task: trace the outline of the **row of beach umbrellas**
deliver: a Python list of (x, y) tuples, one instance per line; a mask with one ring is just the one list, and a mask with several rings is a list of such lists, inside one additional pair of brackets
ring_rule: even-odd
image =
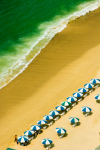
[[(92, 79), (91, 78), (90, 83), (86, 83), (83, 88), (78, 89), (78, 92), (73, 93), (73, 96), (68, 97), (66, 98), (67, 100), (61, 103), (61, 105), (55, 107), (56, 110), (53, 110), (49, 112), (49, 115), (45, 115), (43, 118), (43, 120), (39, 120), (37, 123), (37, 125), (33, 125), (31, 126), (31, 130), (28, 130), (24, 132), (24, 136), (19, 136), (18, 138), (18, 142), (23, 143), (29, 140), (28, 136), (34, 135), (35, 131), (39, 131), (41, 129), (41, 125), (44, 125), (48, 123), (48, 120), (52, 120), (54, 117), (55, 116), (60, 114), (60, 111), (65, 110), (66, 110), (66, 107), (71, 105), (73, 102), (77, 101), (77, 98), (79, 98), (83, 96), (85, 92), (86, 94), (89, 90), (90, 89), (94, 87), (94, 85), (100, 83), (100, 79)], [(70, 117), (69, 120), (72, 124), (73, 123), (79, 122), (79, 118), (74, 117)], [(66, 133), (66, 130), (62, 128), (57, 128), (55, 129), (58, 134)], [(52, 142), (52, 140), (48, 139), (44, 139), (43, 141), (42, 139), (42, 144), (47, 145), (47, 144), (51, 144)], [(85, 106), (80, 109), (84, 112), (90, 112), (92, 109), (86, 106)], [(95, 98), (95, 99), (99, 99), (100, 101), (100, 95), (98, 94)]]
[[(24, 136), (22, 136), (18, 137), (18, 142), (23, 143), (29, 140), (28, 137), (29, 135), (33, 135), (34, 134), (36, 130), (40, 130), (41, 128), (41, 126), (39, 126), (39, 125), (44, 124), (48, 123), (44, 120), (41, 120), (36, 123), (40, 124), (38, 125), (36, 125), (31, 126), (31, 130), (28, 130), (24, 132)], [(62, 128), (58, 128), (54, 129), (56, 130), (58, 134), (62, 134), (66, 133), (66, 130), (61, 127)], [(79, 122), (79, 118), (74, 117), (70, 117), (69, 120), (71, 123), (75, 123)], [(86, 106), (85, 106), (80, 109), (84, 112), (90, 112), (92, 109)]]

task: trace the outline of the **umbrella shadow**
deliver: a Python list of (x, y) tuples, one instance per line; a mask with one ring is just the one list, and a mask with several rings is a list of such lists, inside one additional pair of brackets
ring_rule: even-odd
[(50, 146), (50, 149), (54, 147), (55, 146), (52, 142), (50, 145), (43, 145), (45, 149), (46, 148)]
[(100, 100), (96, 100), (97, 103), (100, 104)]
[(79, 122), (78, 121), (77, 126), (80, 126), (81, 124), (81, 122)]
[(68, 133), (65, 133), (63, 137), (67, 137), (68, 135)]
[[(91, 116), (93, 113), (94, 112), (89, 112), (87, 116)], [(86, 115), (88, 113), (84, 112), (83, 111), (83, 115)]]
[(89, 115), (92, 115), (93, 113), (94, 112), (90, 112)]
[(31, 142), (32, 141), (28, 141), (24, 143), (20, 143), (21, 146), (28, 146)]
[(67, 137), (68, 135), (68, 133), (66, 133), (61, 137), (59, 136), (63, 135), (58, 133), (57, 135), (61, 138)]

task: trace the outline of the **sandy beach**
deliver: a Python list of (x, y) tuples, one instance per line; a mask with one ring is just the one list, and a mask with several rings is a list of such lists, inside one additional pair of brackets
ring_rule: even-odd
[[(18, 136), (23, 135), (23, 133), (33, 125), (45, 115), (49, 114), (49, 111), (55, 109), (55, 106), (59, 105), (66, 100), (66, 97), (70, 96), (75, 92), (77, 92), (79, 88), (84, 86), (84, 84), (89, 82), (93, 77), (100, 78), (100, 8), (68, 24), (68, 26), (60, 33), (55, 36), (50, 42), (33, 61), (26, 70), (10, 83), (6, 86), (0, 90), (0, 150), (4, 150), (8, 147), (14, 148), (20, 150), (26, 149), (29, 150), (33, 149), (36, 150), (40, 149), (40, 150), (44, 149), (41, 143), (42, 139), (47, 137), (52, 139), (54, 143), (54, 147), (51, 149), (58, 150), (73, 150), (71, 149), (78, 150), (76, 149), (85, 150), (90, 150), (97, 147), (100, 143), (99, 139), (100, 125), (100, 103), (96, 103), (94, 98), (96, 94), (100, 94), (100, 87), (97, 89), (71, 110), (67, 114), (63, 116), (50, 127), (41, 134), (34, 140), (33, 140), (29, 146), (23, 147), (14, 143), (14, 135), (17, 134)], [(65, 128), (68, 132), (68, 136), (60, 140), (55, 131), (55, 127), (61, 127), (61, 126)], [(73, 115), (80, 118), (80, 126), (73, 128), (70, 124), (68, 120), (69, 117), (73, 116)], [(87, 105), (92, 108), (93, 115), (86, 117), (84, 117), (81, 111), (81, 107)]]

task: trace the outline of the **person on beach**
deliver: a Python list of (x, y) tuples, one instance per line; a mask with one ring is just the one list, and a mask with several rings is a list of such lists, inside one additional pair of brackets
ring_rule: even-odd
[(99, 142), (100, 140), (100, 131), (99, 133)]
[(16, 136), (15, 134), (15, 138), (14, 142), (16, 142), (18, 144), (17, 134)]

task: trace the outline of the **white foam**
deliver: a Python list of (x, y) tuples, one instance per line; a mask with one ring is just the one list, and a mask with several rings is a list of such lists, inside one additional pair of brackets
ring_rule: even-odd
[[(42, 27), (46, 29), (42, 36), (35, 42), (34, 43), (33, 45), (32, 43), (30, 49), (24, 50), (26, 52), (24, 56), (23, 57), (19, 57), (21, 58), (13, 64), (10, 68), (1, 74), (0, 84), (1, 83), (0, 89), (7, 85), (10, 82), (15, 78), (27, 68), (28, 66), (35, 58), (41, 51), (41, 49), (43, 49), (55, 35), (56, 34), (60, 32), (66, 27), (68, 23), (75, 19), (80, 17), (84, 15), (90, 11), (92, 11), (100, 7), (100, 1), (94, 1), (96, 2), (91, 1), (93, 2), (86, 3), (82, 5), (79, 5), (78, 7), (79, 11), (76, 12), (71, 14), (68, 16), (64, 16), (63, 19), (59, 19), (57, 25), (54, 21), (52, 25), (52, 21), (49, 26), (46, 28), (45, 24), (40, 24), (42, 25), (38, 28), (42, 28)], [(37, 50), (37, 52), (32, 57), (31, 53), (33, 53), (36, 48)], [(14, 71), (18, 73), (14, 74)], [(27, 43), (30, 45), (31, 42)], [(40, 43), (41, 41), (41, 45)], [(57, 23), (57, 20), (56, 21)], [(31, 58), (28, 58), (29, 57)]]

